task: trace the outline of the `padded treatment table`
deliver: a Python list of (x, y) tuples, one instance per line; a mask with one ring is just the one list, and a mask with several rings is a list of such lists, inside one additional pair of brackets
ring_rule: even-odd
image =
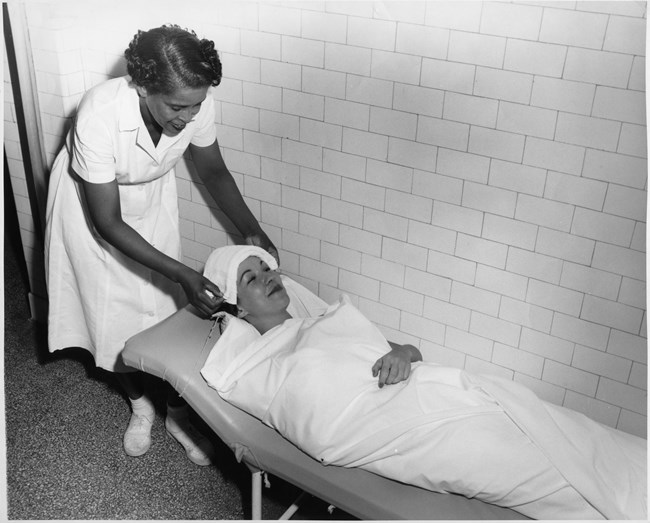
[[(252, 474), (252, 519), (261, 519), (262, 473), (275, 476), (332, 505), (358, 518), (374, 520), (436, 520), (529, 519), (515, 511), (457, 495), (436, 493), (388, 479), (363, 470), (323, 465), (304, 453), (274, 430), (238, 408), (224, 401), (204, 380), (200, 371), (219, 334), (219, 329), (213, 320), (201, 319), (190, 305), (156, 325), (128, 340), (123, 353), (123, 359), (128, 365), (168, 381), (225, 444), (232, 449), (238, 461), (247, 465)], [(293, 505), (285, 515), (289, 517), (296, 509)]]

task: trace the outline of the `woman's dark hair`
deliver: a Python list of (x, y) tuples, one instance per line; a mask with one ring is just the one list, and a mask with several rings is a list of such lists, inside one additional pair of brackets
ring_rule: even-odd
[(184, 29), (177, 25), (165, 25), (146, 31), (139, 30), (124, 53), (127, 63), (127, 71), (135, 84), (145, 88), (152, 94), (169, 94), (181, 87), (196, 88), (219, 85), (222, 75), (222, 66), (213, 41), (205, 39), (199, 39), (193, 31)]

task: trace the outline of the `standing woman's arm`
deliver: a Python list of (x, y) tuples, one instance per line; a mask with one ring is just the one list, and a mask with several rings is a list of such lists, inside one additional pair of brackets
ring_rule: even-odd
[(214, 201), (232, 222), (246, 240), (255, 244), (265, 249), (278, 259), (278, 251), (246, 204), (236, 183), (224, 162), (217, 140), (211, 145), (206, 147), (201, 147), (190, 144), (191, 155), (198, 174)]
[(215, 285), (196, 271), (156, 249), (122, 219), (118, 186), (116, 180), (106, 183), (92, 183), (82, 180), (82, 185), (91, 220), (95, 228), (104, 240), (129, 257), (181, 284), (189, 300), (199, 311), (207, 316), (213, 313), (220, 303), (222, 299), (211, 299), (204, 291), (209, 290), (215, 296), (220, 296), (220, 291)]

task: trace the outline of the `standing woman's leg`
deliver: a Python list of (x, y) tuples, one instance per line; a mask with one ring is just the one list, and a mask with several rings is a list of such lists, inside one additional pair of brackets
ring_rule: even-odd
[(119, 373), (115, 376), (129, 398), (132, 410), (132, 414), (126, 431), (123, 439), (124, 449), (127, 455), (132, 456), (140, 456), (146, 453), (151, 445), (151, 430), (155, 417), (155, 409), (153, 403), (144, 394), (144, 387), (142, 377), (139, 372)]
[(189, 407), (184, 399), (180, 397), (171, 385), (167, 384), (167, 414), (165, 422), (165, 426), (168, 433), (182, 445), (189, 460), (196, 464), (201, 466), (210, 465), (214, 457), (214, 449), (210, 441), (195, 428), (191, 423), (189, 419)]

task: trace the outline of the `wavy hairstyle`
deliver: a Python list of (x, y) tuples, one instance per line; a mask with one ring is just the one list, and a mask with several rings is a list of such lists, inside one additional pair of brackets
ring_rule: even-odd
[(206, 39), (199, 39), (193, 31), (184, 29), (177, 25), (171, 24), (145, 31), (139, 30), (124, 53), (127, 63), (127, 71), (135, 84), (145, 88), (152, 94), (170, 94), (180, 87), (195, 88), (219, 85), (222, 75), (222, 66), (213, 41)]

